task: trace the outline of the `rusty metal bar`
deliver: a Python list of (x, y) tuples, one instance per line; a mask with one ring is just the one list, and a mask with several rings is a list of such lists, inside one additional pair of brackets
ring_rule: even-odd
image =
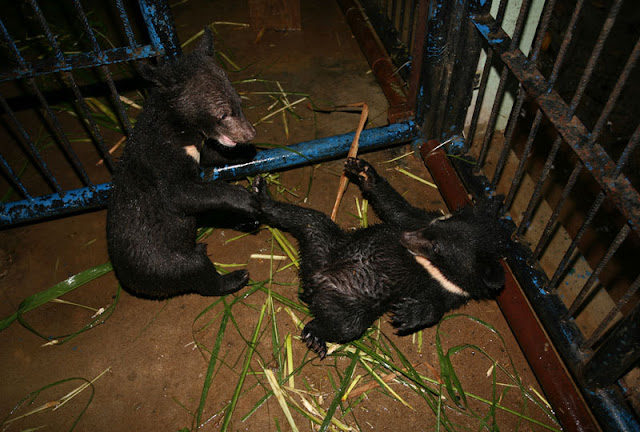
[(600, 274), (606, 265), (611, 259), (622, 243), (627, 237), (631, 230), (629, 226), (625, 224), (619, 232), (607, 251), (605, 255), (600, 261), (579, 293), (570, 306), (566, 315), (573, 317), (578, 309), (582, 307), (584, 301), (592, 288), (598, 280)]
[(413, 115), (407, 103), (407, 96), (405, 83), (395, 72), (395, 68), (390, 58), (369, 22), (361, 7), (353, 0), (337, 0), (349, 25), (371, 67), (373, 73), (379, 83), (384, 94), (389, 102), (388, 118), (391, 123), (405, 120)]
[[(519, 88), (516, 102), (511, 111), (509, 122), (506, 129), (504, 145), (498, 162), (496, 166), (491, 185), (491, 191), (495, 190), (497, 186), (509, 153), (516, 123), (519, 117), (526, 94), (521, 87)], [(536, 33), (536, 37), (531, 51), (529, 55), (529, 63), (536, 64), (537, 58), (542, 45), (542, 42), (548, 29), (553, 10), (556, 2), (555, 0), (548, 0), (545, 4), (543, 13)], [(523, 170), (531, 150), (531, 146), (527, 145), (519, 165), (518, 170)], [(533, 127), (534, 137), (540, 124), (541, 116), (538, 109)], [(505, 200), (507, 208), (510, 207), (512, 197)], [(517, 170), (516, 177), (521, 179), (521, 171), (519, 176)]]
[[(487, 49), (487, 56), (484, 65), (477, 97), (466, 141), (468, 142), (466, 150), (471, 146), (474, 140), (477, 126), (484, 98), (486, 91), (494, 53), (493, 49), (489, 46)], [(502, 0), (499, 6), (496, 16), (496, 22), (501, 24), (506, 10), (507, 2), (506, 0)]]
[(15, 173), (4, 157), (0, 153), (0, 166), (2, 170), (7, 177), (9, 181), (9, 183), (13, 185), (13, 187), (17, 188), (19, 192), (22, 197), (28, 200), (32, 199), (31, 195), (28, 192), (19, 177)]
[[(505, 64), (501, 72), (500, 79), (497, 91), (486, 127), (484, 138), (480, 153), (478, 157), (478, 163), (476, 170), (480, 170), (484, 164), (485, 159), (496, 127), (495, 127), (500, 109), (502, 104), (506, 88), (507, 80), (509, 76), (509, 68)], [(517, 50), (521, 36), (529, 9), (530, 0), (523, 0), (513, 33), (513, 37), (510, 42), (509, 50)], [(514, 119), (512, 110), (510, 122), (514, 128), (517, 115)], [(524, 97), (515, 102), (521, 107)], [(509, 143), (505, 141), (504, 146), (507, 147)], [(501, 171), (497, 171), (498, 176)]]
[[(616, 304), (598, 327), (589, 338), (586, 343), (589, 348), (593, 348), (596, 343), (601, 337), (614, 318), (628, 302), (632, 298), (636, 295), (640, 288), (640, 276), (636, 278), (636, 279), (625, 294)], [(627, 224), (624, 228), (628, 228)]]
[[(548, 79), (548, 91), (552, 91), (564, 61), (570, 44), (573, 37), (573, 33), (584, 4), (584, 0), (578, 0), (573, 12), (560, 48), (556, 57), (551, 74)], [(557, 138), (546, 160), (539, 180), (536, 185), (527, 209), (523, 215), (522, 222), (518, 229), (518, 235), (522, 235), (539, 200), (543, 184), (552, 167), (557, 151), (562, 141)], [(510, 208), (515, 195), (516, 189), (521, 182), (524, 171), (524, 166), (531, 151), (532, 146), (540, 124), (542, 119), (542, 112), (538, 107), (536, 116), (528, 137), (524, 153), (516, 172), (512, 185), (505, 201), (506, 208)], [(546, 18), (546, 11), (543, 20)]]
[(640, 304), (638, 304), (631, 313), (622, 320), (618, 324), (600, 347), (586, 364), (583, 371), (587, 384), (594, 388), (611, 385), (640, 360)]
[(522, 84), (529, 94), (533, 96), (546, 116), (554, 125), (556, 129), (562, 137), (571, 147), (607, 195), (630, 222), (633, 229), (638, 229), (640, 225), (640, 208), (634, 204), (640, 201), (640, 195), (625, 177), (610, 178), (615, 169), (615, 165), (609, 156), (599, 144), (595, 143), (587, 148), (584, 143), (589, 142), (589, 132), (580, 120), (573, 116), (573, 110), (565, 104), (561, 97), (554, 91), (548, 91), (548, 84), (540, 72), (527, 63), (526, 59), (520, 51), (512, 52), (507, 49), (510, 44), (509, 38), (489, 15), (471, 17), (477, 28), (490, 44), (500, 55), (502, 59)]
[[(595, 431), (599, 429), (555, 350), (540, 348), (552, 346), (545, 332), (517, 283), (509, 267), (504, 264), (506, 276), (505, 288), (497, 300), (500, 307), (530, 364), (559, 420), (565, 430), (576, 431)], [(467, 192), (442, 149), (434, 150), (440, 142), (434, 140), (430, 140), (420, 148), (423, 158), (445, 201), (452, 210), (468, 204), (469, 200)]]

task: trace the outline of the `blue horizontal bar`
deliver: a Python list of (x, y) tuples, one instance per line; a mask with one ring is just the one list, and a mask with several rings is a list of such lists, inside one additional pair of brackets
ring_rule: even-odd
[(149, 45), (134, 47), (125, 47), (106, 50), (99, 54), (94, 52), (88, 52), (66, 56), (61, 64), (55, 59), (47, 59), (33, 64), (26, 68), (20, 68), (10, 71), (0, 71), (0, 83), (19, 78), (30, 78), (36, 76), (49, 74), (64, 71), (69, 71), (80, 68), (86, 68), (125, 62), (153, 57), (164, 54), (164, 52), (156, 50), (153, 46)]
[[(253, 161), (245, 164), (215, 168), (212, 180), (239, 178), (263, 172), (280, 170), (337, 158), (344, 157), (350, 149), (355, 133), (341, 135), (304, 142), (287, 147), (282, 147), (258, 152)], [(60, 194), (53, 194), (4, 204), (0, 206), (0, 228), (8, 226), (66, 214), (105, 206), (112, 183), (103, 183), (98, 185), (76, 189)], [(359, 141), (360, 151), (368, 151), (415, 139), (420, 132), (412, 121), (377, 128), (367, 129), (362, 132)]]
[[(215, 169), (212, 179), (226, 179), (242, 177), (262, 172), (266, 172), (289, 168), (311, 163), (315, 163), (323, 160), (340, 158), (347, 155), (354, 137), (354, 133), (343, 134), (300, 143), (292, 146), (275, 148), (267, 151), (258, 152), (254, 159), (248, 163), (224, 167)], [(364, 150), (371, 150), (397, 143), (410, 141), (416, 138), (419, 132), (413, 121), (392, 124), (388, 126), (363, 130), (359, 140), (359, 149)]]

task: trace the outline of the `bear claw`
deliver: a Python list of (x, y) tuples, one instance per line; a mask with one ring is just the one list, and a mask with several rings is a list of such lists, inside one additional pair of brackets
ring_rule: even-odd
[(317, 353), (321, 360), (325, 358), (327, 354), (327, 347), (325, 341), (321, 338), (314, 335), (307, 329), (305, 328), (302, 333), (301, 337), (309, 349)]

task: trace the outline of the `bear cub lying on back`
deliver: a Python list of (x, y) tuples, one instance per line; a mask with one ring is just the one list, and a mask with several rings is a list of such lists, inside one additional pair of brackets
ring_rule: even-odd
[(299, 242), (301, 260), (300, 275), (302, 290), (299, 298), (308, 305), (314, 319), (305, 326), (302, 336), (308, 347), (324, 358), (327, 353), (326, 342), (346, 343), (360, 338), (376, 319), (388, 311), (392, 312), (392, 324), (400, 335), (406, 335), (436, 324), (446, 312), (461, 306), (470, 300), (491, 299), (496, 297), (504, 285), (504, 272), (499, 260), (507, 247), (508, 235), (497, 218), (500, 201), (465, 208), (449, 216), (414, 208), (399, 194), (365, 160), (347, 159), (344, 171), (356, 182), (383, 223), (346, 233), (321, 212), (269, 199), (263, 177), (256, 177), (252, 187), (259, 198), (262, 210), (261, 221), (291, 233)]
[[(208, 214), (224, 212), (228, 221), (240, 215), (256, 220), (260, 206), (254, 195), (241, 187), (221, 181), (209, 182), (201, 179), (200, 168), (247, 161), (247, 157), (236, 158), (236, 144), (248, 142), (254, 138), (255, 130), (242, 112), (240, 99), (225, 73), (215, 61), (211, 31), (205, 29), (203, 40), (195, 51), (176, 59), (166, 60), (156, 68), (148, 66), (143, 70), (145, 77), (156, 84), (148, 97), (113, 175), (113, 185), (108, 202), (107, 229), (108, 250), (116, 275), (123, 287), (131, 293), (140, 297), (160, 299), (190, 293), (210, 296), (229, 294), (243, 287), (248, 281), (247, 270), (236, 271), (223, 276), (218, 273), (206, 253), (206, 245), (196, 243), (197, 218)], [(252, 151), (244, 153), (251, 159), (256, 150), (247, 145)]]

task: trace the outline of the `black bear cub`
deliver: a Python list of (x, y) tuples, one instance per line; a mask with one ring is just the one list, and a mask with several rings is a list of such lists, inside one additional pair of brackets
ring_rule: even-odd
[(302, 336), (308, 347), (324, 358), (327, 353), (326, 342), (346, 343), (360, 338), (376, 319), (388, 311), (392, 312), (392, 324), (400, 335), (406, 335), (436, 324), (447, 311), (460, 307), (470, 300), (491, 299), (497, 296), (504, 284), (504, 271), (499, 261), (506, 248), (509, 237), (497, 218), (500, 203), (496, 200), (463, 209), (447, 217), (413, 207), (399, 194), (365, 160), (347, 159), (344, 171), (356, 182), (383, 223), (349, 232), (344, 231), (324, 214), (315, 210), (270, 200), (262, 177), (256, 177), (252, 187), (260, 200), (263, 222), (291, 233), (299, 242), (301, 260), (300, 273), (302, 288), (300, 299), (308, 305), (314, 319), (305, 326)]
[(229, 220), (239, 215), (256, 220), (260, 206), (255, 196), (244, 188), (221, 181), (209, 182), (201, 179), (200, 168), (238, 161), (232, 159), (237, 143), (247, 143), (255, 137), (255, 130), (242, 111), (240, 98), (225, 73), (215, 61), (211, 31), (205, 30), (203, 40), (194, 51), (176, 59), (166, 60), (157, 67), (145, 66), (143, 75), (155, 84), (148, 97), (113, 175), (113, 184), (108, 203), (107, 226), (108, 251), (117, 277), (124, 288), (138, 297), (159, 299), (190, 293), (209, 296), (229, 294), (242, 288), (249, 281), (246, 269), (221, 276), (206, 254), (206, 245), (196, 243), (197, 218), (206, 213), (229, 212)]

